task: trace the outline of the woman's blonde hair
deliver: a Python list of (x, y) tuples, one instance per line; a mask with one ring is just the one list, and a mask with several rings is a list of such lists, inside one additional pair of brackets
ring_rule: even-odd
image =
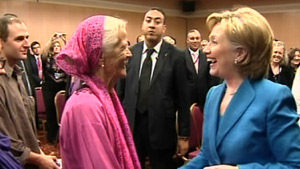
[(248, 7), (241, 7), (231, 11), (226, 11), (219, 13), (214, 13), (209, 16), (206, 21), (209, 30), (211, 31), (216, 24), (220, 23), (224, 26), (226, 35), (231, 43), (235, 46), (240, 46), (244, 47), (247, 51), (246, 57), (237, 64), (239, 70), (241, 74), (250, 78), (251, 79), (260, 79), (264, 77), (267, 73), (272, 53), (273, 37), (273, 33), (271, 28), (269, 24), (265, 18), (261, 14), (255, 10)]
[(42, 59), (45, 60), (45, 59), (54, 57), (55, 53), (54, 55), (54, 46), (57, 42), (59, 44), (61, 49), (63, 48), (61, 41), (57, 40), (53, 40), (55, 41), (51, 41), (47, 44), (42, 53)]

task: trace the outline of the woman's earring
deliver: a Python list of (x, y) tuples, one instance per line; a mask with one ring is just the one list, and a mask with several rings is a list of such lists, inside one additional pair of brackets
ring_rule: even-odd
[(234, 64), (238, 64), (238, 58), (235, 58), (234, 60)]
[(105, 67), (105, 63), (104, 59), (100, 59), (100, 63), (99, 61), (100, 65), (100, 67), (103, 68)]

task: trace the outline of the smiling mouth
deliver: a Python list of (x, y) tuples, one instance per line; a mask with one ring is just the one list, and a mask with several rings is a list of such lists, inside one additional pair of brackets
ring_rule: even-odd
[(123, 68), (126, 69), (128, 65), (128, 60), (127, 58), (124, 62)]
[(207, 58), (208, 65), (209, 64), (211, 64), (209, 65), (214, 64), (218, 62), (216, 60), (211, 58)]

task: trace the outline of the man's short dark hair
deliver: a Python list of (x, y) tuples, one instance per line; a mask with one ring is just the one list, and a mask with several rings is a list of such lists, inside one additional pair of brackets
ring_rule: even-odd
[(166, 16), (164, 12), (161, 8), (157, 7), (152, 7), (144, 13), (144, 16), (147, 12), (155, 10), (159, 12), (163, 15), (163, 23), (165, 26), (166, 22)]
[(36, 41), (32, 42), (30, 46), (31, 48), (31, 50), (33, 50), (33, 46), (38, 45), (36, 44), (40, 45), (40, 43)]
[(19, 19), (20, 18), (9, 16), (4, 16), (0, 18), (0, 39), (3, 39), (1, 40), (6, 41), (9, 34), (8, 27), (9, 24), (15, 23), (19, 23), (20, 24), (24, 22)]

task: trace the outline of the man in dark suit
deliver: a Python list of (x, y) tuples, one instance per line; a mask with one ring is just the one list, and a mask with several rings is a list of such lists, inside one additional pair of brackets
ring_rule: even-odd
[(42, 76), (42, 69), (41, 52), (41, 47), (39, 42), (35, 41), (33, 42), (32, 42), (30, 46), (33, 54), (33, 56), (30, 52), (28, 55), (27, 62), (26, 60), (27, 69), (29, 73), (28, 74), (30, 78), (30, 82), (33, 89), (36, 87), (40, 87), (41, 86)]
[[(179, 146), (179, 152), (182, 156), (187, 152), (188, 146), (188, 141), (190, 126), (189, 119), (188, 98), (186, 73), (184, 57), (182, 52), (172, 45), (162, 40), (162, 36), (166, 29), (165, 20), (165, 16), (162, 10), (158, 8), (152, 8), (145, 13), (142, 29), (146, 40), (135, 45), (131, 49), (133, 55), (128, 64), (127, 71), (127, 76), (118, 86), (120, 97), (123, 102), (124, 108), (128, 118), (134, 137), (138, 154), (142, 167), (145, 168), (145, 157), (149, 155), (151, 169), (167, 169), (175, 168), (173, 156), (176, 152), (176, 146)], [(175, 125), (176, 123), (176, 111), (178, 111), (178, 139)]]
[[(31, 43), (30, 47), (33, 54), (30, 53), (28, 49), (27, 55), (27, 59), (25, 60), (25, 64), (27, 75), (27, 80), (29, 80), (30, 84), (31, 91), (32, 95), (35, 99), (35, 101), (37, 100), (36, 98), (35, 87), (39, 87), (41, 86), (42, 78), (42, 70), (41, 51), (41, 46), (39, 42), (35, 41)], [(35, 115), (36, 125), (38, 129), (40, 128), (39, 125), (39, 119), (37, 107), (37, 103), (36, 101), (35, 108)]]
[(193, 29), (188, 32), (187, 37), (187, 47), (188, 47), (185, 51), (186, 69), (187, 71), (188, 85), (190, 93), (190, 97), (189, 101), (191, 106), (194, 103), (198, 103), (198, 104), (203, 111), (206, 95), (209, 89), (213, 86), (219, 84), (220, 80), (220, 79), (216, 77), (212, 77), (209, 73), (210, 66), (207, 60), (207, 59), (206, 55), (202, 52), (201, 45), (201, 35), (199, 31), (195, 29)]

